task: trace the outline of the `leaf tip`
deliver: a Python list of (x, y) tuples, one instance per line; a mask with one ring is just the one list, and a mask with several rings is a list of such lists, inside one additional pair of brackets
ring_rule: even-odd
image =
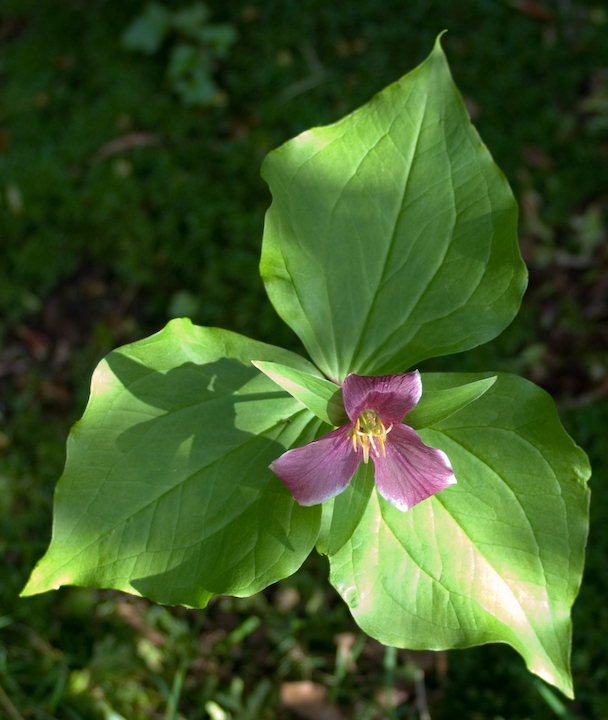
[(428, 59), (436, 59), (442, 61), (447, 65), (447, 60), (442, 44), (442, 38), (448, 31), (446, 28), (437, 35), (431, 52)]
[(174, 318), (170, 320), (167, 324), (165, 329), (169, 329), (174, 331), (178, 331), (182, 329), (186, 329), (191, 328), (193, 324), (190, 318), (184, 317), (179, 318)]
[(440, 47), (441, 47), (441, 41), (442, 37), (449, 31), (447, 29), (443, 29), (437, 36), (435, 40), (435, 48)]
[(19, 594), (19, 597), (29, 597), (35, 595), (40, 594), (49, 590), (57, 590), (63, 583), (58, 583), (54, 585), (49, 585), (41, 575), (40, 568), (36, 567), (32, 572), (25, 586)]
[(432, 51), (431, 50), (430, 56), (441, 55), (442, 57), (446, 57), (442, 45), (442, 37), (449, 31), (446, 29), (444, 29), (436, 36)]
[(564, 672), (557, 671), (557, 668), (534, 668), (528, 667), (529, 671), (537, 678), (531, 678), (533, 684), (543, 697), (547, 698), (547, 694), (559, 703), (556, 697), (546, 686), (541, 683), (541, 680), (550, 685), (556, 688), (569, 699), (573, 700), (575, 696), (574, 691), (573, 680), (569, 668), (564, 668)]

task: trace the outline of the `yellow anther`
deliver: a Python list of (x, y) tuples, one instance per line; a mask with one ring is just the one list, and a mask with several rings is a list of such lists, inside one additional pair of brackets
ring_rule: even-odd
[(352, 434), (353, 446), (356, 453), (360, 446), (363, 453), (363, 461), (367, 464), (369, 460), (370, 450), (374, 453), (376, 457), (380, 457), (380, 452), (376, 444), (376, 438), (379, 442), (381, 451), (383, 456), (386, 456), (385, 445), (386, 437), (392, 428), (392, 425), (387, 429), (374, 411), (370, 410), (366, 410), (358, 418)]

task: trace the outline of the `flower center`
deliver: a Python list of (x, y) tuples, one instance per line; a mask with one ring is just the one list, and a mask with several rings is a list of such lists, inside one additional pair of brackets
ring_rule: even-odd
[(352, 432), (353, 451), (358, 452), (359, 446), (362, 450), (364, 463), (368, 463), (371, 448), (376, 457), (380, 457), (380, 450), (385, 457), (385, 444), (386, 438), (392, 427), (392, 425), (387, 429), (376, 413), (371, 410), (365, 410), (358, 418)]

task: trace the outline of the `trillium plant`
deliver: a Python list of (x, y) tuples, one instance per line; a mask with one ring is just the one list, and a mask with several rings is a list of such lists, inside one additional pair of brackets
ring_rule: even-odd
[(504, 373), (418, 373), (424, 359), (465, 351), (493, 339), (511, 322), (519, 307), (528, 277), (517, 247), (517, 207), (508, 185), (470, 121), (438, 40), (431, 54), (421, 65), (337, 123), (304, 132), (267, 156), (261, 170), (274, 198), (265, 220), (260, 271), (272, 305), (299, 337), (310, 358), (221, 329), (198, 327), (186, 319), (173, 320), (158, 334), (111, 352), (95, 370), (86, 412), (69, 434), (65, 472), (56, 487), (52, 541), (22, 593), (27, 596), (67, 585), (114, 588), (163, 603), (202, 609), (215, 595), (248, 596), (295, 572), (314, 548), (329, 558), (330, 580), (363, 630), (386, 645), (414, 649), (461, 648), (491, 642), (508, 643), (522, 655), (529, 669), (570, 696), (571, 607), (580, 586), (588, 524), (588, 459), (564, 431), (550, 396), (525, 379)]

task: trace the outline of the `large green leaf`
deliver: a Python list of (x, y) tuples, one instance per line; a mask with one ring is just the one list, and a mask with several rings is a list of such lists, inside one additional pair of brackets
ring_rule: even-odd
[[(530, 670), (572, 697), (572, 684), (569, 667), (571, 632), (570, 609), (580, 586), (588, 526), (588, 459), (563, 430), (551, 398), (531, 383), (515, 376), (501, 374), (483, 396), (442, 422), (419, 432), (424, 441), (447, 452), (459, 482), (402, 514), (373, 492), (362, 520), (348, 541), (333, 555), (330, 547), (331, 579), (362, 628), (385, 644), (411, 648), (456, 648), (491, 642), (507, 642), (522, 654)], [(431, 389), (440, 390), (480, 379), (480, 375), (426, 374), (424, 383)]]
[(302, 444), (313, 438), (322, 422), (252, 365), (251, 360), (269, 360), (314, 373), (310, 363), (289, 352), (226, 331), (196, 327), (186, 320), (175, 320), (157, 335), (113, 352), (101, 363), (93, 376), (91, 398), (83, 418), (74, 427), (69, 438), (66, 470), (56, 489), (53, 535), (49, 550), (34, 571), (23, 593), (29, 595), (68, 584), (115, 588), (148, 597), (159, 602), (201, 607), (215, 594), (249, 595), (296, 571), (313, 547), (320, 527), (321, 507), (301, 508), (279, 480), (268, 469), (269, 463), (293, 444)]
[(517, 208), (509, 187), (471, 123), (438, 41), (426, 62), (378, 94), (366, 105), (333, 125), (310, 129), (266, 156), (261, 173), (270, 186), (274, 201), (267, 214), (260, 270), (271, 300), (280, 315), (300, 337), (317, 366), (331, 379), (339, 383), (350, 372), (373, 375), (401, 372), (426, 358), (469, 349), (496, 336), (515, 316), (527, 280), (516, 242)]

